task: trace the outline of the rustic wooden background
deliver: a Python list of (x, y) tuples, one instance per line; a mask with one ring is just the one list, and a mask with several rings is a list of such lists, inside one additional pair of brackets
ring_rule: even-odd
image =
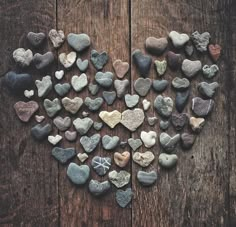
[[(23, 97), (14, 97), (1, 85), (0, 92), (0, 226), (102, 226), (137, 227), (141, 226), (154, 227), (161, 226), (165, 227), (182, 226), (236, 226), (236, 141), (235, 137), (236, 111), (236, 4), (235, 0), (124, 0), (59, 0), (36, 1), (26, 0), (0, 0), (0, 75), (3, 76), (9, 69), (14, 69), (15, 65), (11, 57), (13, 50), (19, 47), (29, 47), (25, 37), (29, 31), (48, 33), (51, 28), (63, 29), (66, 34), (70, 32), (84, 32), (90, 35), (94, 47), (99, 51), (106, 50), (110, 57), (109, 63), (104, 70), (112, 70), (112, 60), (119, 58), (131, 62), (131, 52), (136, 48), (144, 49), (143, 45), (146, 38), (150, 36), (160, 37), (165, 36), (172, 30), (189, 33), (197, 30), (201, 32), (209, 31), (214, 41), (223, 46), (223, 55), (219, 63), (221, 71), (217, 79), (220, 84), (220, 88), (216, 97), (216, 106), (204, 129), (190, 152), (177, 151), (180, 159), (178, 166), (171, 171), (166, 172), (160, 169), (156, 161), (147, 169), (157, 169), (159, 176), (158, 182), (154, 187), (144, 188), (139, 185), (136, 180), (136, 173), (140, 168), (134, 164), (130, 164), (126, 169), (132, 173), (132, 181), (131, 185), (135, 194), (131, 206), (125, 209), (119, 208), (114, 200), (115, 189), (102, 199), (94, 199), (85, 188), (77, 188), (69, 182), (66, 176), (66, 168), (58, 164), (50, 155), (51, 147), (47, 142), (39, 143), (33, 140), (30, 135), (30, 128), (36, 123), (32, 121), (28, 124), (23, 124), (17, 119), (13, 110), (14, 103)], [(127, 132), (123, 127), (119, 126), (113, 132), (106, 127), (102, 130), (102, 134), (118, 135), (124, 140), (132, 136), (137, 139), (141, 130), (132, 134)], [(115, 109), (124, 110), (124, 102), (117, 100), (113, 107), (103, 107), (109, 110)], [(57, 53), (48, 42), (38, 51), (42, 53), (49, 49)], [(133, 66), (131, 72), (128, 77), (133, 81), (138, 77)], [(91, 66), (87, 74), (92, 81), (95, 71)], [(33, 69), (29, 69), (35, 78), (43, 76)], [(160, 149), (158, 143), (153, 150), (157, 159)], [(97, 149), (96, 154), (111, 155), (101, 149)], [(150, 92), (147, 98), (152, 101), (157, 94)], [(74, 69), (66, 74), (68, 78), (79, 70)], [(65, 44), (58, 52), (70, 50)], [(165, 93), (174, 98), (174, 93), (170, 90)], [(166, 78), (170, 79), (175, 74), (168, 72)], [(148, 113), (151, 117), (156, 112), (152, 109)], [(145, 122), (145, 131), (152, 128)], [(76, 143), (77, 150), (81, 150), (80, 143)], [(154, 69), (149, 77), (155, 78)], [(157, 123), (154, 130), (160, 133)], [(82, 96), (88, 95), (88, 91), (83, 91)], [(65, 142), (61, 146), (73, 146)], [(75, 93), (71, 92), (69, 96), (73, 97)], [(197, 81), (192, 85), (195, 89)], [(98, 178), (93, 172), (92, 177)], [(129, 90), (133, 91), (132, 84)], [(55, 67), (49, 74), (55, 71)], [(51, 98), (56, 95), (52, 93)]]

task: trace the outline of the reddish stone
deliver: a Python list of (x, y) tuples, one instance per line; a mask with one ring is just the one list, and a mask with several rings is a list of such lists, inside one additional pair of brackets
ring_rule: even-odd
[(215, 62), (219, 59), (221, 52), (222, 49), (220, 45), (216, 44), (215, 45), (211, 44), (208, 46), (208, 49), (211, 57)]

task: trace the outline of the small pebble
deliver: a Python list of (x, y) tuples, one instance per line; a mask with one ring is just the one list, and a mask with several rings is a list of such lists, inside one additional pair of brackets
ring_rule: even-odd
[(111, 86), (113, 82), (113, 73), (109, 72), (97, 72), (95, 76), (95, 79), (97, 83), (101, 86), (105, 88), (107, 88), (111, 87)]
[(89, 110), (94, 112), (95, 111), (96, 111), (100, 109), (103, 103), (103, 99), (100, 97), (94, 98), (96, 99), (91, 99), (90, 97), (86, 97), (84, 101), (84, 103), (88, 108)]
[(86, 136), (82, 136), (80, 139), (80, 142), (82, 146), (85, 151), (85, 152), (90, 153), (95, 150), (100, 141), (101, 136), (99, 135), (101, 134), (95, 134), (90, 137)]
[(155, 158), (154, 154), (151, 151), (147, 151), (143, 153), (139, 152), (135, 152), (133, 155), (133, 161), (138, 164), (142, 167), (147, 167), (152, 163)]
[(90, 173), (90, 169), (88, 165), (80, 165), (80, 166), (75, 163), (71, 162), (73, 163), (70, 163), (67, 169), (67, 175), (72, 182), (77, 185), (84, 185), (87, 181), (89, 179)]
[(77, 134), (77, 132), (75, 131), (66, 131), (65, 134), (65, 138), (69, 141), (71, 142), (76, 140)]
[(34, 96), (34, 90), (25, 90), (24, 92), (24, 96), (29, 99), (33, 96)]
[(176, 154), (171, 154), (161, 153), (159, 156), (159, 164), (164, 168), (169, 169), (173, 167), (177, 164), (178, 158)]
[(135, 81), (134, 86), (135, 91), (139, 94), (137, 95), (139, 95), (143, 97), (147, 95), (149, 91), (152, 84), (152, 80), (148, 78), (139, 78)]
[(63, 118), (59, 116), (57, 116), (57, 117), (53, 119), (53, 121), (54, 125), (58, 128), (57, 129), (61, 131), (65, 131), (70, 127), (71, 123), (71, 118), (67, 116), (68, 117)]
[(173, 113), (171, 117), (171, 120), (172, 124), (177, 131), (179, 131), (183, 129), (184, 127), (189, 121), (188, 115), (185, 113)]
[(78, 92), (82, 90), (86, 87), (88, 83), (88, 79), (86, 74), (84, 73), (83, 72), (80, 76), (74, 75), (71, 79), (71, 84), (73, 88), (76, 92)]
[(44, 97), (51, 91), (52, 87), (52, 81), (50, 76), (46, 76), (44, 77), (43, 77), (41, 81), (39, 80), (37, 80), (36, 79), (35, 84), (38, 90), (38, 97)]
[(190, 39), (188, 35), (184, 33), (181, 34), (175, 31), (171, 31), (169, 34), (169, 38), (170, 38), (175, 48), (180, 48), (184, 46), (189, 40)]
[(51, 65), (52, 64), (54, 60), (54, 56), (52, 52), (48, 52), (44, 54), (41, 54), (37, 53), (33, 56), (33, 60), (32, 60), (35, 65), (35, 66), (38, 70), (42, 70), (49, 67), (49, 65)]
[(154, 37), (148, 37), (145, 42), (145, 46), (148, 52), (150, 52), (152, 54), (157, 55), (161, 55), (165, 50), (167, 48), (168, 42), (166, 38), (160, 38), (158, 39)]
[(128, 108), (132, 108), (136, 106), (138, 104), (139, 100), (139, 96), (135, 94), (134, 95), (126, 94), (125, 97), (125, 103)]
[(194, 49), (192, 45), (190, 44), (188, 44), (186, 45), (184, 50), (187, 56), (189, 57), (193, 55)]
[(161, 93), (162, 92), (166, 89), (168, 85), (168, 81), (166, 80), (153, 80), (153, 81), (152, 85), (154, 90), (157, 92)]
[(107, 150), (112, 150), (114, 149), (119, 145), (120, 139), (118, 136), (114, 136), (104, 135), (102, 138), (102, 144), (104, 149)]
[(93, 157), (93, 158), (91, 162), (91, 165), (95, 172), (100, 176), (104, 176), (109, 170), (111, 166), (111, 158), (107, 157), (104, 157), (97, 156)]
[(127, 143), (127, 141), (121, 141), (120, 143), (120, 147), (124, 149), (126, 147)]
[(99, 86), (96, 84), (94, 84), (90, 83), (88, 87), (89, 92), (90, 92), (93, 96), (97, 94), (99, 90)]
[(48, 136), (48, 141), (54, 146), (59, 143), (62, 139), (62, 136), (58, 135), (54, 136)]
[(45, 109), (47, 114), (49, 117), (53, 117), (61, 110), (61, 106), (60, 101), (58, 98), (55, 98), (55, 99), (51, 101), (52, 100), (46, 99), (44, 100), (43, 105)]
[(204, 82), (202, 82), (198, 84), (198, 90), (204, 97), (208, 98), (212, 98), (214, 95), (216, 91), (219, 86), (220, 85), (216, 82), (210, 83)]
[(76, 97), (72, 99), (68, 98), (69, 97), (64, 97), (62, 100), (62, 104), (66, 111), (67, 111), (73, 114), (76, 114), (83, 104), (83, 102), (82, 98), (78, 97)]
[(185, 59), (182, 64), (182, 67), (181, 68), (186, 77), (191, 79), (192, 78), (201, 70), (202, 66), (202, 65), (201, 61), (198, 60), (192, 61), (188, 59)]
[(141, 139), (144, 144), (146, 148), (150, 148), (154, 146), (156, 143), (157, 133), (154, 131), (144, 132), (146, 131), (141, 131), (141, 136), (140, 134)]
[(119, 59), (115, 60), (113, 63), (113, 67), (116, 74), (119, 79), (122, 79), (127, 73), (129, 69), (129, 63), (127, 62), (123, 62)]
[(129, 146), (131, 147), (133, 151), (136, 151), (141, 145), (142, 147), (142, 141), (139, 139), (137, 139), (129, 138), (128, 141)]
[(63, 78), (64, 74), (64, 70), (58, 70), (60, 71), (56, 71), (55, 74), (56, 79), (61, 80)]
[(181, 113), (184, 109), (188, 101), (189, 95), (190, 95), (190, 91), (188, 88), (188, 90), (181, 92), (176, 92), (175, 106), (176, 106), (177, 111)]
[(204, 65), (202, 69), (203, 74), (206, 79), (211, 79), (216, 76), (217, 72), (219, 71), (219, 67), (216, 65), (214, 64), (210, 66), (208, 65)]
[(110, 181), (105, 181), (101, 182), (92, 179), (89, 183), (89, 187), (88, 187), (91, 194), (93, 194), (95, 196), (101, 196), (107, 194), (108, 191), (110, 190), (111, 186), (109, 182)]
[(114, 155), (114, 161), (116, 165), (122, 168), (124, 168), (128, 163), (130, 159), (130, 152), (126, 151), (125, 152), (119, 153), (120, 152), (115, 152)]
[(166, 57), (167, 57), (167, 61), (168, 65), (170, 68), (170, 69), (175, 70), (179, 69), (182, 63), (183, 59), (184, 58), (180, 55), (182, 54), (177, 54), (171, 51), (168, 51)]
[(205, 32), (201, 34), (197, 31), (196, 30), (193, 34), (192, 32), (191, 38), (195, 46), (198, 51), (203, 52), (207, 51), (207, 47), (209, 43), (209, 41), (211, 37), (209, 33), (207, 32)]
[(16, 49), (13, 53), (13, 58), (17, 64), (18, 64), (22, 67), (26, 67), (30, 65), (33, 59), (33, 54), (31, 50), (30, 49), (26, 50), (23, 48), (20, 48)]
[(187, 133), (183, 133), (182, 135), (181, 133), (181, 145), (183, 149), (190, 149), (193, 145), (195, 141), (195, 136), (191, 134)]
[(103, 93), (102, 94), (104, 99), (108, 105), (112, 105), (114, 102), (116, 98), (116, 92), (114, 91), (103, 91)]
[(144, 171), (138, 171), (137, 176), (138, 181), (144, 186), (149, 186), (154, 184), (157, 180), (157, 172), (153, 170), (153, 171), (148, 172)]
[(58, 30), (58, 31), (54, 29), (52, 29), (50, 30), (48, 35), (54, 47), (55, 48), (59, 48), (63, 43), (65, 39), (65, 36), (63, 31), (62, 30)]
[(167, 67), (167, 62), (166, 60), (158, 61), (160, 60), (155, 60), (154, 63), (156, 67), (156, 70), (159, 76), (163, 76), (165, 74)]
[(77, 132), (81, 135), (85, 135), (89, 130), (93, 124), (93, 120), (90, 118), (86, 117), (84, 118), (76, 118), (73, 122), (73, 124)]
[(114, 83), (114, 88), (116, 89), (116, 93), (118, 98), (122, 98), (127, 92), (130, 84), (128, 79), (124, 79), (126, 80), (115, 80)]
[(66, 163), (71, 159), (76, 156), (76, 152), (74, 148), (68, 148), (54, 147), (52, 150), (52, 156), (62, 164), (65, 164)]
[(80, 58), (78, 58), (76, 62), (76, 64), (78, 68), (81, 72), (85, 72), (87, 70), (89, 62), (87, 59), (83, 60)]
[(39, 33), (30, 32), (27, 34), (27, 38), (31, 45), (35, 47), (39, 47), (43, 42), (45, 40), (46, 36), (45, 34), (41, 32)]
[(167, 118), (171, 115), (173, 108), (173, 100), (169, 97), (165, 97), (161, 95), (158, 95), (155, 100), (154, 102), (154, 106), (158, 113), (162, 116)]
[(94, 122), (93, 126), (95, 130), (99, 131), (99, 129), (100, 131), (103, 126), (103, 123), (101, 122)]
[(182, 91), (187, 89), (190, 85), (190, 83), (188, 79), (187, 78), (183, 78), (175, 77), (172, 81), (172, 86), (178, 91)]
[(167, 130), (169, 126), (169, 121), (165, 121), (161, 120), (160, 123), (160, 128), (163, 130)]
[(88, 117), (89, 116), (89, 112), (83, 111), (82, 114), (83, 117)]
[(205, 119), (203, 118), (199, 118), (191, 117), (189, 122), (192, 130), (195, 132), (197, 132), (197, 133), (201, 131), (201, 130), (205, 124)]
[(90, 38), (87, 34), (83, 33), (80, 34), (70, 33), (67, 36), (67, 41), (68, 43), (75, 51), (80, 52), (81, 52), (89, 47), (91, 43)]
[(131, 188), (127, 188), (126, 190), (122, 190), (120, 189), (116, 191), (116, 201), (120, 207), (124, 208), (130, 203), (132, 199), (133, 193)]
[(154, 126), (156, 123), (158, 119), (158, 118), (154, 116), (155, 117), (148, 117), (147, 119), (148, 123), (150, 126)]
[(77, 158), (78, 158), (80, 162), (84, 163), (88, 158), (88, 155), (85, 153), (79, 153), (77, 154)]
[(208, 47), (209, 52), (211, 57), (214, 62), (218, 62), (217, 61), (219, 58), (221, 54), (221, 50), (222, 50), (221, 46), (217, 44), (213, 45), (215, 44), (210, 44)]
[(59, 54), (59, 60), (62, 65), (67, 69), (72, 67), (76, 60), (76, 52), (73, 51), (68, 54), (64, 53)]
[(145, 98), (142, 102), (144, 111), (146, 111), (150, 108), (151, 104), (151, 102), (146, 99)]
[(49, 135), (52, 130), (52, 128), (50, 124), (45, 124), (44, 126), (40, 124), (39, 124), (35, 125), (35, 126), (31, 128), (31, 135), (37, 140), (41, 141), (45, 139)]
[(96, 50), (92, 50), (91, 53), (91, 61), (96, 69), (98, 70), (102, 70), (103, 68), (107, 63), (109, 59), (108, 54), (104, 51), (100, 53), (99, 54)]
[(108, 177), (110, 182), (116, 186), (117, 188), (121, 188), (128, 184), (130, 181), (130, 177), (131, 177), (130, 173), (124, 170), (122, 170), (118, 172), (116, 170), (112, 170), (114, 171), (109, 172)]
[(210, 99), (208, 100), (204, 100), (199, 97), (196, 97), (192, 99), (192, 107), (191, 107), (193, 112), (199, 117), (204, 117), (211, 113), (212, 109), (213, 111), (214, 104), (214, 100)]
[(162, 132), (160, 135), (160, 143), (162, 147), (163, 147), (165, 151), (169, 153), (170, 152), (172, 152), (175, 148), (180, 139), (180, 134), (177, 134), (172, 137), (167, 134), (168, 133)]
[(54, 88), (57, 94), (62, 97), (66, 95), (69, 91), (71, 87), (69, 83), (65, 83), (61, 84), (59, 83), (55, 85)]
[(121, 119), (121, 113), (119, 111), (115, 110), (111, 112), (103, 111), (102, 110), (99, 114), (99, 116), (102, 120), (104, 122), (111, 128), (113, 128), (118, 124), (120, 123)]
[(35, 118), (36, 122), (41, 123), (45, 118), (42, 114), (41, 116), (39, 115), (35, 115)]

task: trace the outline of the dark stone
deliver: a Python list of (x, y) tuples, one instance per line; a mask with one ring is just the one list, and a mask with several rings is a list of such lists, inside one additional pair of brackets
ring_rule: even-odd
[(104, 66), (108, 61), (109, 58), (107, 53), (105, 51), (101, 53), (99, 53), (95, 50), (92, 50), (91, 53), (91, 61), (96, 69), (98, 70), (102, 70)]
[(36, 139), (40, 141), (46, 138), (47, 138), (47, 137), (50, 133), (52, 130), (52, 128), (50, 124), (47, 124), (43, 126), (40, 124), (35, 125), (32, 129), (31, 127), (31, 135)]
[(103, 91), (103, 97), (106, 102), (108, 105), (112, 105), (116, 98), (116, 92), (114, 91)]
[(199, 97), (196, 97), (192, 99), (192, 111), (199, 117), (204, 117), (208, 115), (213, 109), (214, 105), (214, 100), (210, 99), (208, 100), (204, 100)]
[(91, 97), (86, 97), (84, 103), (88, 108), (90, 111), (97, 111), (101, 107), (103, 103), (103, 99), (100, 97), (93, 99), (89, 98)]
[(185, 107), (188, 101), (189, 95), (190, 95), (190, 91), (189, 89), (183, 92), (177, 92), (176, 95), (175, 103), (177, 111), (181, 113)]
[(185, 113), (180, 113), (182, 114), (175, 113), (177, 114), (172, 114), (171, 119), (172, 124), (177, 131), (182, 130), (184, 126), (188, 123), (188, 119), (189, 119), (187, 114)]
[(175, 54), (174, 52), (168, 51), (167, 56), (166, 54), (168, 66), (173, 70), (175, 70), (179, 69), (182, 63), (183, 59), (181, 55), (182, 54)]
[(183, 133), (182, 135), (181, 133), (181, 145), (183, 149), (190, 149), (193, 145), (195, 141), (195, 136), (192, 134), (187, 133)]
[(61, 163), (64, 164), (66, 163), (76, 155), (76, 152), (74, 148), (66, 148), (54, 147), (52, 150), (52, 156)]
[(125, 207), (131, 202), (133, 193), (131, 188), (127, 188), (126, 190), (120, 190), (122, 189), (117, 190), (116, 195), (116, 200), (119, 206), (123, 208)]
[(45, 34), (41, 32), (39, 33), (30, 32), (27, 34), (27, 38), (32, 46), (37, 47), (41, 45), (44, 40), (46, 36)]
[(42, 55), (38, 53), (35, 54), (33, 58), (33, 63), (34, 63), (36, 68), (39, 70), (47, 68), (50, 64), (51, 65), (54, 60), (54, 56), (52, 52), (48, 52)]
[(156, 181), (157, 179), (157, 175), (156, 170), (155, 172), (154, 170), (149, 172), (143, 171), (138, 171), (137, 176), (138, 181), (142, 184), (142, 185), (147, 186), (153, 185)]
[(100, 181), (94, 180), (92, 179), (89, 183), (89, 190), (92, 194), (96, 196), (100, 196), (105, 194), (110, 190), (111, 186), (110, 182), (108, 181), (98, 182)]
[(93, 158), (91, 162), (91, 165), (92, 167), (99, 176), (104, 176), (109, 170), (111, 166), (111, 158), (109, 157), (104, 157), (97, 156), (93, 157)]
[(160, 93), (164, 91), (167, 87), (168, 85), (168, 81), (166, 80), (153, 80), (153, 85), (152, 83), (153, 88), (155, 91)]

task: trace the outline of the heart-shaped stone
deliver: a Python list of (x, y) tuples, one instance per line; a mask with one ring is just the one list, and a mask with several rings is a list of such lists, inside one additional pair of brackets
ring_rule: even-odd
[(188, 59), (185, 59), (182, 64), (182, 67), (181, 68), (186, 77), (190, 78), (190, 79), (194, 77), (201, 69), (202, 68), (202, 64), (201, 61), (197, 60), (196, 61), (192, 61)]
[(83, 33), (80, 34), (70, 33), (67, 35), (67, 39), (68, 43), (72, 48), (78, 52), (80, 52), (86, 49), (90, 46), (91, 43), (90, 38), (87, 34)]
[(104, 72), (106, 73), (101, 72), (97, 72), (95, 76), (95, 79), (97, 83), (101, 86), (105, 88), (109, 88), (112, 85), (113, 81), (113, 73), (109, 72)]
[(203, 118), (199, 118), (191, 117), (189, 123), (191, 127), (191, 129), (195, 132), (200, 132), (203, 127), (205, 124), (205, 119)]
[(35, 126), (31, 128), (31, 135), (37, 140), (41, 141), (45, 139), (49, 135), (52, 130), (52, 128), (50, 124), (47, 124), (43, 126), (44, 125), (39, 124), (35, 125)]
[(146, 99), (145, 98), (142, 102), (144, 111), (146, 111), (150, 108), (151, 104), (151, 102)]
[(134, 95), (126, 94), (125, 97), (125, 103), (128, 108), (132, 108), (138, 104), (139, 100), (139, 96), (135, 94)]
[(68, 148), (54, 147), (52, 150), (52, 156), (62, 164), (65, 164), (66, 163), (71, 159), (76, 156), (76, 153), (75, 148)]
[(23, 48), (20, 48), (16, 49), (13, 53), (13, 58), (17, 64), (18, 64), (22, 67), (26, 67), (29, 66), (33, 59), (33, 54), (31, 50), (30, 49), (26, 50)]
[(177, 134), (172, 137), (167, 134), (168, 133), (163, 132), (160, 134), (160, 138), (159, 138), (161, 146), (163, 147), (166, 152), (172, 152), (175, 148), (180, 139), (180, 134)]
[(176, 92), (175, 106), (176, 106), (177, 111), (181, 113), (184, 109), (186, 105), (190, 94), (190, 90), (188, 88), (188, 90), (181, 92)]
[(48, 136), (48, 140), (49, 142), (50, 143), (54, 146), (59, 143), (62, 139), (62, 136), (58, 135), (54, 136)]
[(68, 68), (73, 67), (71, 66), (75, 63), (76, 59), (76, 52), (72, 51), (73, 52), (68, 53), (70, 54), (62, 53), (59, 55), (59, 60), (62, 65), (66, 68)]
[(104, 122), (111, 128), (113, 128), (118, 124), (120, 123), (121, 119), (121, 113), (119, 111), (115, 110), (111, 112), (103, 111), (102, 110), (99, 114), (99, 116), (102, 120)]
[(116, 195), (116, 201), (120, 207), (124, 208), (130, 203), (132, 199), (133, 193), (131, 188), (127, 188), (126, 190), (117, 190)]
[(208, 65), (204, 65), (202, 69), (204, 77), (207, 79), (211, 79), (212, 78), (216, 75), (219, 70), (218, 66), (215, 64), (214, 64), (210, 66)]
[(150, 126), (154, 126), (158, 120), (158, 118), (154, 116), (155, 117), (148, 117), (147, 119), (148, 123)]
[(181, 54), (177, 54), (171, 51), (168, 51), (166, 57), (167, 57), (167, 61), (168, 65), (170, 68), (170, 69), (175, 70), (179, 69), (183, 61), (183, 56), (182, 58)]
[(126, 151), (125, 152), (119, 153), (120, 152), (115, 152), (114, 155), (114, 161), (116, 165), (122, 168), (123, 168), (128, 164), (130, 157), (130, 152)]
[(168, 81), (166, 80), (153, 80), (152, 86), (155, 91), (160, 93), (164, 91), (167, 87), (168, 85)]
[(161, 153), (159, 156), (159, 160), (158, 160), (160, 165), (164, 168), (165, 168), (169, 169), (173, 167), (177, 164), (178, 158), (176, 154), (171, 154)]
[(85, 72), (87, 70), (89, 62), (87, 59), (85, 60), (80, 59), (82, 58), (78, 58), (76, 62), (76, 64), (78, 68), (81, 72)]
[(90, 111), (96, 111), (101, 108), (101, 107), (103, 103), (103, 99), (100, 97), (94, 98), (96, 99), (91, 99), (90, 97), (86, 97), (84, 103), (88, 108)]
[(43, 42), (45, 40), (46, 36), (45, 34), (41, 32), (39, 33), (30, 32), (27, 34), (27, 38), (31, 45), (35, 47), (39, 47)]
[(129, 86), (129, 84), (130, 84), (128, 79), (124, 79), (126, 80), (115, 80), (114, 82), (114, 86), (116, 90), (117, 96), (118, 98), (122, 98), (128, 90)]
[(100, 53), (99, 54), (96, 50), (92, 50), (91, 53), (91, 61), (96, 69), (98, 70), (102, 70), (104, 66), (108, 61), (109, 58), (107, 53), (105, 51)]
[(122, 79), (125, 76), (129, 69), (129, 63), (127, 62), (123, 62), (119, 59), (115, 60), (113, 63), (113, 67), (116, 74), (118, 78)]
[(36, 122), (40, 123), (41, 122), (46, 118), (42, 115), (35, 115), (35, 118)]
[(50, 30), (48, 35), (52, 43), (55, 48), (59, 48), (63, 43), (65, 39), (65, 36), (63, 31), (61, 30), (58, 31), (54, 29), (52, 29)]
[(178, 131), (182, 130), (187, 123), (188, 123), (189, 119), (188, 115), (185, 113), (177, 114), (179, 113), (173, 113), (171, 117), (171, 120), (172, 124), (177, 131)]
[(193, 44), (192, 46), (189, 42), (185, 47), (184, 52), (185, 50), (185, 54), (189, 57), (193, 55), (194, 49)]
[(133, 151), (135, 151), (142, 145), (142, 141), (139, 139), (137, 139), (129, 138), (128, 141), (129, 146), (131, 147)]
[(141, 133), (140, 137), (143, 142), (145, 146), (145, 147), (149, 148), (153, 147), (156, 143), (157, 133), (153, 131), (145, 132), (146, 131), (141, 131)]
[(107, 105), (112, 105), (116, 98), (116, 92), (114, 91), (103, 91), (102, 95), (103, 95), (104, 100), (106, 101)]
[(82, 136), (80, 139), (80, 142), (82, 146), (87, 153), (90, 153), (95, 150), (99, 142), (100, 142), (100, 138), (101, 138), (100, 134), (94, 134), (94, 135), (90, 137), (86, 136)]
[(85, 153), (81, 153), (77, 154), (77, 158), (81, 161), (79, 162), (83, 162), (81, 163), (85, 162), (88, 158), (89, 156)]
[(25, 90), (24, 92), (24, 96), (28, 98), (29, 100), (33, 95), (34, 97), (34, 90)]
[(83, 102), (82, 98), (78, 97), (76, 97), (72, 99), (71, 99), (67, 97), (66, 97), (62, 99), (62, 105), (64, 106), (65, 110), (73, 114), (76, 114), (83, 104)]
[(107, 157), (104, 157), (97, 156), (93, 157), (93, 158), (91, 162), (91, 165), (92, 167), (99, 176), (104, 176), (109, 170), (111, 166), (111, 158)]
[(152, 170), (154, 171), (147, 172), (143, 171), (138, 171), (137, 176), (138, 181), (144, 186), (148, 186), (152, 185), (156, 182), (157, 178), (157, 174), (156, 171)]
[(63, 78), (64, 74), (64, 70), (59, 70), (61, 71), (56, 71), (55, 73), (55, 77), (59, 80), (61, 80)]
[(210, 99), (208, 100), (204, 100), (199, 97), (196, 97), (192, 99), (192, 111), (199, 117), (204, 117), (208, 115), (212, 110), (214, 106), (214, 100)]
[(207, 47), (209, 43), (209, 41), (211, 37), (209, 33), (207, 32), (205, 32), (201, 34), (197, 31), (196, 30), (193, 34), (192, 32), (191, 38), (195, 46), (198, 51), (203, 52), (207, 51)]
[(60, 101), (58, 98), (55, 98), (55, 99), (51, 101), (52, 100), (46, 99), (44, 100), (43, 104), (47, 114), (49, 117), (53, 117), (61, 110), (61, 106)]
[(111, 184), (107, 181), (100, 182), (96, 180), (93, 180), (93, 179), (89, 182), (89, 186), (88, 186), (90, 193), (94, 195), (95, 196), (101, 196), (106, 194), (110, 189), (111, 188)]
[(213, 45), (214, 44), (210, 44), (208, 47), (209, 52), (211, 57), (214, 62), (218, 62), (217, 61), (219, 58), (221, 54), (221, 50), (222, 50), (221, 46), (217, 44)]
[(154, 37), (148, 37), (145, 42), (145, 46), (148, 52), (150, 52), (152, 54), (157, 55), (161, 55), (165, 50), (168, 44), (168, 42), (166, 38), (158, 38), (158, 39)]
[(42, 70), (48, 67), (52, 64), (54, 60), (54, 56), (52, 52), (48, 52), (42, 55), (38, 53), (35, 54), (33, 58), (33, 62), (35, 65), (35, 66), (38, 70)]
[(71, 86), (70, 85), (69, 83), (65, 83), (61, 84), (59, 83), (55, 85), (54, 88), (57, 94), (62, 97), (66, 95), (69, 91)]
[(173, 100), (169, 97), (163, 97), (162, 95), (158, 95), (155, 100), (154, 102), (154, 106), (157, 111), (161, 116), (165, 117), (169, 117), (171, 115), (173, 108)]
[(65, 131), (70, 127), (71, 123), (71, 118), (67, 116), (68, 117), (63, 118), (59, 116), (57, 117), (53, 120), (54, 125), (61, 131)]
[(210, 83), (204, 82), (202, 82), (198, 84), (198, 90), (204, 97), (208, 98), (212, 98), (214, 95), (216, 91), (219, 86), (220, 85), (216, 82)]
[(143, 167), (146, 167), (150, 165), (155, 158), (154, 154), (150, 151), (147, 151), (143, 153), (139, 152), (135, 152), (133, 155), (133, 161)]
[(14, 108), (17, 115), (22, 122), (28, 122), (33, 115), (39, 108), (39, 106), (37, 102), (33, 101), (25, 102), (21, 101), (17, 101), (19, 102), (15, 103)]
[(134, 86), (134, 88), (137, 93), (141, 96), (143, 97), (147, 95), (149, 91), (152, 84), (152, 80), (148, 78), (139, 78), (135, 81)]
[(175, 48), (180, 48), (184, 46), (189, 40), (189, 36), (187, 34), (183, 33), (181, 34), (175, 31), (171, 31), (169, 34), (169, 38), (170, 38)]
[(192, 134), (187, 133), (183, 133), (182, 135), (181, 133), (181, 144), (182, 148), (186, 150), (191, 148), (193, 145), (195, 141), (195, 136)]
[(76, 140), (77, 134), (77, 132), (75, 131), (66, 131), (65, 134), (65, 138), (69, 141), (71, 142)]
[(160, 60), (155, 60), (154, 63), (156, 67), (156, 70), (159, 76), (163, 76), (165, 74), (167, 67), (167, 62), (166, 60), (158, 61)]
[(160, 129), (165, 130), (167, 130), (169, 126), (169, 121), (168, 120), (166, 121), (161, 120), (160, 123), (159, 127), (160, 125)]
[(102, 130), (100, 129), (103, 127), (103, 123), (101, 122), (94, 122), (93, 126), (96, 131)]
[(81, 91), (82, 89), (86, 87), (88, 83), (88, 79), (86, 74), (84, 73), (83, 72), (80, 76), (74, 75), (71, 79), (71, 84), (74, 90), (77, 92)]
[(109, 172), (108, 177), (110, 182), (116, 186), (117, 188), (121, 188), (128, 184), (130, 181), (130, 177), (131, 177), (130, 173), (124, 170), (122, 170), (118, 172), (116, 170), (112, 170), (114, 171)]
[(45, 76), (45, 78), (44, 76), (40, 82), (40, 80), (36, 80), (35, 83), (36, 86), (38, 90), (38, 97), (44, 97), (50, 92), (52, 88), (52, 84), (51, 77), (49, 76)]
[(89, 179), (90, 173), (90, 169), (88, 165), (80, 165), (80, 166), (75, 163), (70, 163), (67, 170), (67, 175), (72, 182), (77, 185), (84, 185), (87, 181)]
[(125, 110), (122, 114), (120, 123), (128, 129), (133, 132), (140, 126), (141, 126), (144, 120), (144, 113), (142, 109), (136, 108), (132, 110)]
[(78, 118), (73, 121), (73, 124), (75, 128), (80, 135), (85, 135), (89, 130), (93, 124), (93, 120), (90, 118), (86, 117), (82, 119), (80, 118)]
[(138, 49), (136, 50), (132, 53), (132, 55), (133, 61), (136, 66), (138, 70), (138, 71), (142, 77), (147, 77), (149, 73), (152, 62), (152, 58), (150, 56), (146, 55), (145, 55)]
[(176, 90), (181, 91), (186, 90), (190, 85), (190, 83), (188, 79), (187, 78), (183, 78), (175, 77), (172, 81), (172, 85)]
[(118, 145), (120, 141), (119, 137), (117, 136), (113, 136), (113, 137), (108, 135), (104, 135), (102, 139), (102, 144), (104, 149), (108, 150), (112, 150), (116, 148)]

